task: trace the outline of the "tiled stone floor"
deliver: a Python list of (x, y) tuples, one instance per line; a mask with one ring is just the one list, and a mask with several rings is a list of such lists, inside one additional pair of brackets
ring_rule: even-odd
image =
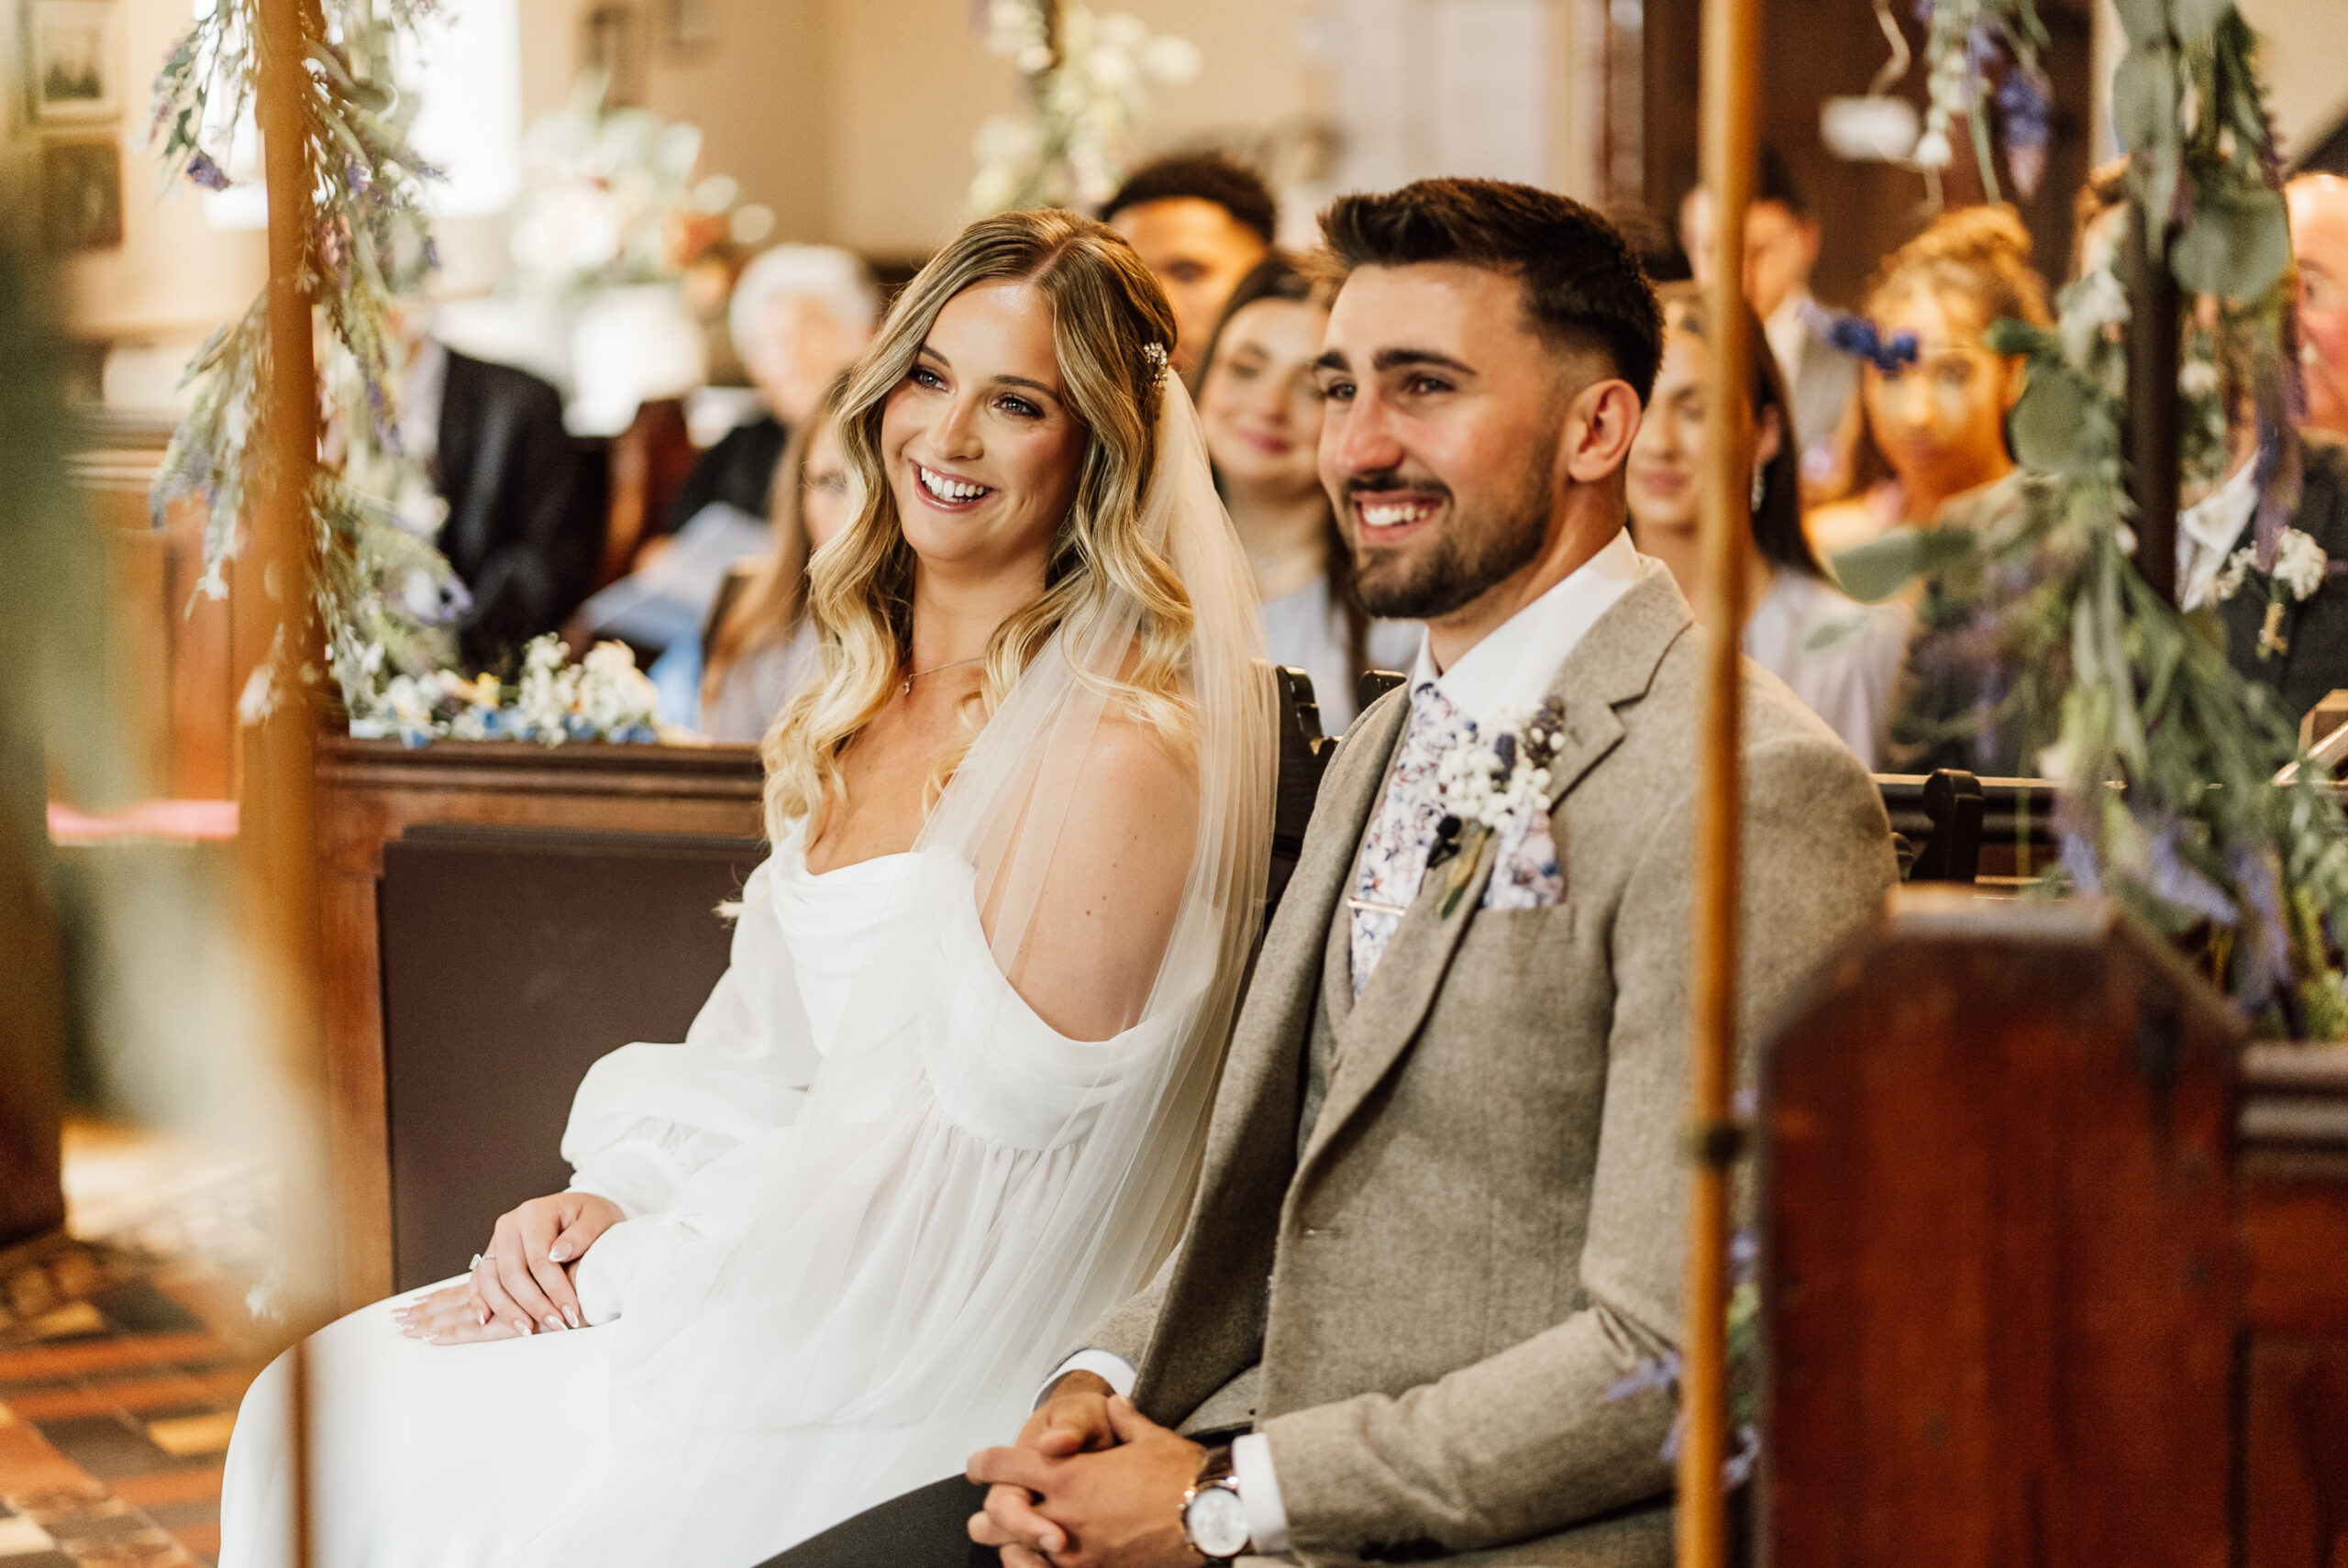
[[(0, 1568), (177, 1568), (213, 1563), (219, 1546), (218, 1496), (223, 1460), (239, 1398), (265, 1359), (254, 1341), (238, 1264), (252, 1261), (260, 1209), (249, 1173), (225, 1183), (215, 1172), (190, 1183), (183, 1166), (150, 1169), (161, 1201), (106, 1212), (78, 1202), (73, 1229), (84, 1236), (102, 1226), (113, 1239), (91, 1241), (62, 1237), (0, 1255)], [(105, 1196), (120, 1205), (122, 1166), (149, 1157), (118, 1139), (100, 1138), (94, 1162), (116, 1188)]]

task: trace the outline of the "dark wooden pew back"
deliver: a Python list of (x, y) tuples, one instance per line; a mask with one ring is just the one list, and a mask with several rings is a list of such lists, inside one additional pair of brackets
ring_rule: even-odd
[(1758, 1560), (1792, 1568), (1875, 1568), (1879, 1565), (2334, 1565), (2348, 1548), (2348, 1078), (2323, 1053), (2269, 1047), (2244, 1056), (2232, 1010), (2158, 941), (2096, 902), (2039, 903), (1921, 888), (1903, 891), (1889, 920), (1832, 965), (1779, 1031), (1763, 1066), (1757, 1209), (1764, 1266), (1765, 1428)]

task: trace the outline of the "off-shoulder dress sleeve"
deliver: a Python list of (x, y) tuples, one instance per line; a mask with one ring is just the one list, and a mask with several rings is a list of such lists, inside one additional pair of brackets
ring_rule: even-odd
[(598, 1060), (581, 1083), (560, 1148), (575, 1173), (571, 1189), (605, 1196), (631, 1218), (667, 1210), (688, 1178), (714, 1158), (795, 1121), (819, 1062), (771, 894), (770, 862), (748, 878), (732, 940), (729, 966), (680, 1043), (631, 1043)]

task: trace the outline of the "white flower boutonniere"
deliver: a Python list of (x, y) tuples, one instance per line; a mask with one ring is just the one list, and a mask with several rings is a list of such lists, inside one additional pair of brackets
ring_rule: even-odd
[(1522, 812), (1545, 810), (1551, 764), (1561, 746), (1562, 708), (1553, 697), (1530, 714), (1504, 711), (1489, 734), (1468, 731), (1438, 759), (1434, 792), (1447, 813), (1438, 831), (1439, 852), (1454, 864), (1440, 912), (1448, 917), (1472, 876), (1485, 842)]
[(2254, 550), (2247, 546), (2235, 551), (2214, 583), (2215, 597), (2221, 602), (2235, 597), (2253, 575), (2264, 575), (2268, 591), (2268, 606), (2260, 634), (2258, 655), (2262, 659), (2279, 656), (2288, 648), (2280, 630), (2287, 603), (2303, 602), (2318, 591), (2331, 571), (2331, 562), (2320, 544), (2301, 530), (2286, 528), (2281, 536), (2273, 574), (2257, 574)]

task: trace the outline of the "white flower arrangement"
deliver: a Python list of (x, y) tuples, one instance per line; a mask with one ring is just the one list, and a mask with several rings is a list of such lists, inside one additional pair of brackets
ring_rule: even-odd
[(1202, 61), (1198, 48), (1182, 37), (1153, 33), (1138, 18), (1121, 13), (1099, 16), (1080, 4), (1059, 6), (1056, 32), (1043, 0), (994, 0), (988, 11), (987, 49), (1013, 61), (1025, 80), (1033, 115), (991, 116), (980, 127), (973, 147), (980, 166), (969, 192), (974, 215), (1056, 204), (1094, 207), (1111, 196), (1122, 177), (1124, 145), (1134, 125), (1148, 109), (1151, 84), (1180, 85), (1196, 78)]
[(1545, 812), (1551, 778), (1549, 768), (1562, 745), (1560, 705), (1553, 697), (1529, 715), (1520, 710), (1501, 712), (1487, 734), (1468, 727), (1437, 761), (1434, 792), (1447, 814), (1439, 830), (1441, 855), (1429, 867), (1448, 857), (1452, 867), (1441, 913), (1447, 918), (1471, 879), (1485, 840), (1495, 836), (1521, 814)]
[[(2331, 561), (2322, 547), (2311, 536), (2294, 528), (2286, 528), (2280, 536), (2274, 570), (2267, 577), (2269, 602), (2257, 649), (2261, 659), (2278, 656), (2288, 648), (2280, 628), (2286, 602), (2301, 602), (2317, 593), (2331, 572)], [(2217, 601), (2232, 600), (2257, 570), (2254, 548), (2245, 546), (2232, 553), (2213, 585)]]
[(666, 123), (641, 109), (609, 107), (604, 101), (608, 77), (592, 70), (581, 75), (566, 105), (532, 124), (524, 138), (526, 187), (515, 212), (510, 242), (517, 285), (523, 292), (560, 298), (612, 287), (673, 281), (714, 245), (756, 245), (774, 227), (773, 211), (759, 204), (741, 204), (739, 183), (725, 174), (702, 174), (703, 133), (689, 122)]
[(598, 645), (577, 665), (567, 660), (560, 637), (548, 633), (526, 646), (521, 677), (509, 686), (488, 673), (470, 680), (448, 669), (393, 677), (362, 712), (353, 710), (349, 733), (356, 738), (397, 738), (413, 747), (438, 739), (534, 741), (550, 746), (575, 741), (647, 743), (659, 740), (656, 690), (626, 646), (613, 641)]
[(1435, 793), (1450, 815), (1494, 833), (1527, 806), (1543, 807), (1550, 778), (1545, 764), (1554, 756), (1557, 742), (1554, 717), (1514, 711), (1501, 714), (1490, 737), (1472, 732), (1463, 734), (1437, 763)]

